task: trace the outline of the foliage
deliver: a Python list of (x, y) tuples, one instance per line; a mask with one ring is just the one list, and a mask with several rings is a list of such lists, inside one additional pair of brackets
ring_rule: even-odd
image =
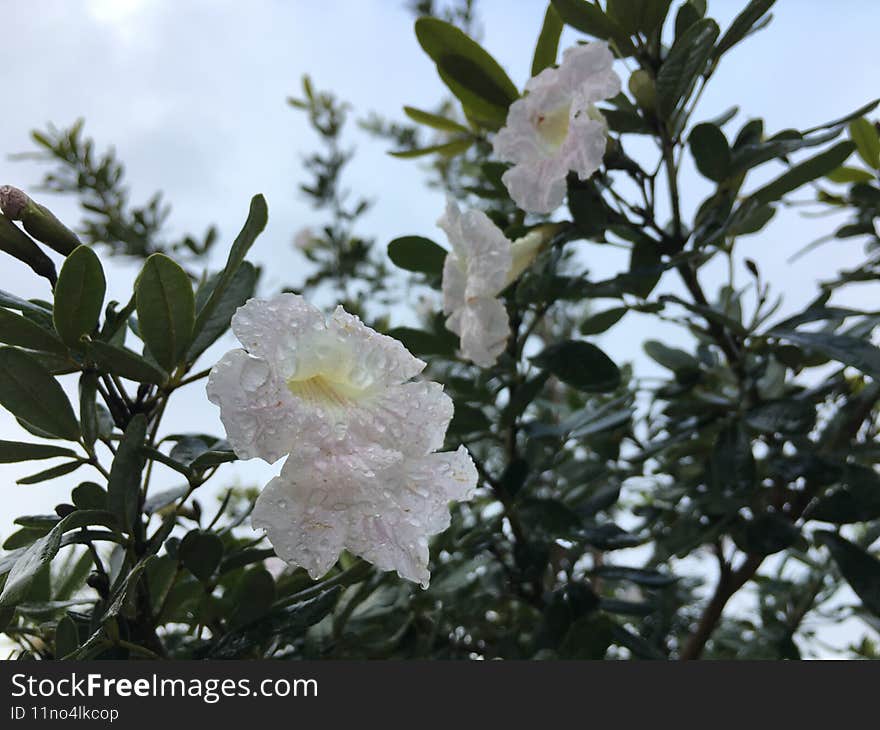
[[(266, 202), (256, 195), (221, 272), (200, 270), (217, 234), (168, 242), (162, 232), (168, 209), (158, 194), (141, 207), (132, 205), (113, 151), (97, 156), (81, 124), (34, 134), (41, 155), (54, 162), (45, 189), (78, 196), (85, 213), (78, 245), (64, 259), (57, 277), (33, 257), (48, 211), (3, 236), (2, 250), (41, 268), (52, 289), (46, 302), (0, 293), (0, 401), (27, 434), (0, 444), (0, 462), (52, 462), (19, 483), (34, 484), (76, 472), (84, 479), (52, 514), (20, 516), (0, 558), (0, 619), (19, 656), (50, 658), (388, 658), (796, 658), (821, 651), (821, 627), (852, 616), (880, 626), (880, 481), (877, 446), (880, 351), (870, 342), (879, 314), (833, 305), (839, 291), (877, 278), (880, 142), (871, 104), (813, 129), (766, 132), (760, 117), (736, 126), (737, 107), (716, 120), (698, 120), (697, 103), (720, 63), (735, 63), (742, 42), (769, 22), (772, 0), (750, 0), (727, 29), (706, 16), (706, 2), (553, 0), (536, 35), (533, 72), (556, 63), (563, 23), (589, 39), (605, 39), (630, 68), (621, 93), (601, 109), (610, 131), (603, 167), (589, 180), (568, 179), (568, 206), (554, 217), (560, 232), (520, 279), (503, 292), (513, 334), (497, 365), (482, 369), (461, 361), (440, 312), (422, 312), (419, 327), (389, 327), (395, 305), (437, 300), (443, 252), (422, 232), (403, 232), (387, 249), (357, 232), (369, 199), (345, 190), (349, 106), (304, 80), (301, 97), (289, 102), (307, 115), (321, 145), (303, 164), (311, 179), (300, 188), (328, 222), (300, 240), (313, 271), (291, 288), (348, 307), (422, 357), (456, 403), (446, 446), (468, 446), (482, 477), (477, 499), (454, 507), (452, 526), (433, 542), (431, 586), (425, 591), (348, 556), (318, 582), (299, 569), (280, 569), (271, 547), (248, 527), (255, 491), (228, 488), (216, 509), (204, 510), (197, 493), (234, 454), (218, 434), (159, 434), (164, 410), (177, 391), (206, 377), (205, 350), (227, 330), (233, 311), (255, 293), (258, 272), (246, 258), (267, 220)], [(445, 9), (418, 2), (417, 39), (451, 93), (430, 112), (405, 106), (406, 122), (370, 117), (360, 123), (404, 158), (431, 158), (427, 181), (487, 214), (513, 239), (548, 219), (519, 212), (507, 196), (489, 141), (519, 90), (478, 42), (472, 1)], [(738, 240), (761, 232), (796, 191), (818, 211), (842, 211), (848, 218), (833, 237), (865, 241), (865, 261), (826, 280), (804, 311), (784, 319), (758, 261), (746, 260), (747, 285), (736, 284)], [(686, 349), (649, 339), (643, 350), (668, 373), (660, 382), (646, 380), (594, 344), (594, 337), (639, 317), (673, 323), (690, 335)], [(128, 303), (105, 302), (104, 260), (119, 254), (143, 258), (143, 269)], [(594, 279), (584, 264), (586, 246), (627, 248), (631, 265), (610, 279)], [(682, 209), (680, 170), (689, 158), (713, 188), (691, 219)], [(716, 259), (728, 263), (729, 279), (715, 292), (704, 291), (700, 273)], [(156, 462), (179, 473), (181, 487), (157, 494), (149, 481)], [(661, 280), (681, 281), (687, 296), (657, 294)], [(653, 141), (657, 152), (629, 156), (637, 136)], [(877, 657), (868, 637), (848, 655)], [(79, 382), (75, 405), (59, 383)], [(740, 593), (748, 609), (727, 606)]]

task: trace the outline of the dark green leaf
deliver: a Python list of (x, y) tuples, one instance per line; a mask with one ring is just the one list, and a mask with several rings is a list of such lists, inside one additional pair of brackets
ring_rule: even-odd
[(190, 464), (190, 468), (196, 472), (225, 463), (236, 461), (237, 457), (233, 451), (229, 450), (211, 450), (200, 455)]
[(420, 236), (404, 236), (392, 240), (388, 246), (388, 254), (393, 263), (400, 268), (408, 271), (419, 272), (434, 275), (440, 275), (442, 271), (447, 254), (446, 250), (431, 240)]
[(412, 353), (418, 356), (427, 355), (437, 355), (449, 357), (453, 356), (458, 344), (457, 338), (449, 333), (434, 333), (423, 330), (405, 327), (399, 327), (388, 331), (387, 335), (400, 341)]
[(842, 485), (820, 498), (812, 504), (805, 514), (806, 518), (839, 524), (848, 524), (873, 520), (880, 518), (880, 477), (874, 469), (854, 464), (847, 464), (841, 477)]
[(137, 517), (141, 475), (145, 464), (145, 458), (142, 448), (146, 437), (147, 427), (147, 418), (142, 414), (137, 414), (130, 421), (118, 446), (111, 468), (108, 483), (108, 508), (126, 528), (131, 529)]
[(880, 380), (880, 350), (868, 341), (846, 335), (833, 334), (822, 332), (802, 332), (790, 330), (773, 329), (769, 334), (794, 343), (797, 345), (821, 352), (825, 356), (857, 369), (877, 380)]
[(81, 467), (85, 462), (80, 459), (75, 461), (67, 462), (32, 475), (18, 479), (16, 483), (20, 485), (29, 485), (51, 480), (65, 475), (71, 473)]
[(608, 580), (626, 580), (647, 587), (664, 587), (670, 585), (676, 581), (676, 577), (656, 570), (635, 568), (621, 566), (605, 565), (597, 568), (593, 573)]
[(709, 123), (703, 123), (694, 127), (689, 137), (689, 145), (697, 167), (701, 174), (711, 180), (719, 182), (725, 178), (730, 167), (731, 159), (731, 153), (726, 137), (719, 127)]
[(628, 55), (633, 52), (634, 48), (626, 33), (616, 21), (606, 15), (599, 6), (586, 0), (551, 0), (552, 4), (565, 24), (591, 36), (605, 40), (614, 39), (623, 54)]
[(69, 449), (47, 444), (37, 444), (9, 441), (0, 441), (0, 463), (10, 463), (62, 457), (76, 457), (76, 453)]
[(81, 510), (108, 510), (108, 500), (106, 490), (99, 485), (93, 482), (83, 482), (76, 487), (72, 492), (72, 500), (74, 505)]
[(55, 327), (62, 341), (70, 347), (80, 347), (81, 336), (91, 334), (97, 326), (103, 303), (106, 287), (106, 281), (100, 261), (92, 249), (82, 244), (67, 257), (62, 267), (55, 290), (53, 316)]
[(198, 311), (193, 331), (196, 336), (204, 329), (223, 299), (227, 290), (231, 285), (249, 250), (266, 225), (268, 217), (268, 212), (265, 200), (262, 195), (256, 195), (251, 201), (248, 217), (241, 231), (236, 238), (231, 247), (226, 264), (208, 298), (203, 307)]
[(723, 493), (732, 493), (747, 492), (756, 485), (756, 465), (749, 436), (739, 422), (735, 421), (725, 426), (719, 433), (712, 452), (711, 461), (713, 486)]
[(55, 634), (55, 658), (60, 659), (76, 651), (79, 647), (79, 636), (77, 627), (75, 623), (69, 616), (65, 615), (57, 624)]
[(235, 628), (250, 624), (260, 619), (268, 613), (275, 599), (275, 583), (271, 574), (264, 567), (257, 567), (247, 571), (236, 585), (232, 593), (232, 601), (233, 605), (230, 620), (231, 625)]
[(5, 309), (0, 309), (0, 342), (30, 349), (65, 354), (67, 349), (54, 333), (45, 329), (32, 320), (23, 316), (15, 314)]
[(621, 375), (617, 366), (602, 350), (588, 342), (570, 340), (549, 346), (531, 360), (539, 367), (550, 372), (565, 383), (585, 392), (608, 392), (614, 390), (620, 385)]
[(822, 531), (815, 534), (818, 541), (827, 546), (844, 577), (855, 592), (861, 599), (865, 608), (876, 616), (880, 616), (880, 561), (857, 546), (833, 532)]
[(157, 253), (148, 258), (138, 278), (136, 290), (136, 306), (140, 334), (156, 362), (169, 372), (181, 362), (191, 342), (195, 317), (195, 307), (194, 296), (190, 279), (181, 267), (168, 257)]
[[(712, 19), (701, 19), (694, 23), (674, 44), (659, 70), (656, 78), (657, 100), (657, 109), (662, 119), (673, 120), (678, 111), (690, 96), (698, 79), (705, 71), (716, 39), (719, 33), (718, 25)], [(673, 121), (671, 129), (676, 132), (676, 125)]]
[(813, 426), (816, 417), (815, 408), (811, 403), (805, 400), (781, 400), (762, 404), (749, 411), (745, 416), (745, 422), (751, 427), (764, 433), (803, 434), (809, 432)]
[(186, 568), (198, 578), (203, 581), (207, 581), (213, 574), (219, 565), (223, 554), (223, 544), (219, 537), (215, 534), (192, 529), (183, 539), (180, 544), (178, 554), (181, 561)]
[[(193, 362), (212, 344), (229, 329), (231, 319), (237, 309), (244, 304), (254, 295), (258, 274), (257, 270), (250, 262), (244, 261), (223, 293), (213, 311), (203, 322), (200, 330), (196, 332), (186, 358), (187, 362)], [(218, 274), (213, 277), (200, 289), (196, 299), (197, 308), (201, 309), (222, 276)]]
[(716, 59), (744, 38), (753, 28), (757, 22), (774, 4), (776, 0), (751, 0), (748, 4), (734, 19), (731, 24), (718, 43), (713, 54)]
[(563, 27), (563, 22), (558, 12), (551, 2), (547, 9), (534, 53), (531, 70), (531, 77), (537, 76), (544, 69), (553, 66), (556, 62), (559, 41)]
[(99, 432), (96, 397), (97, 391), (97, 373), (90, 371), (82, 374), (79, 381), (80, 422), (83, 439), (87, 447), (91, 448), (97, 439)]
[(753, 193), (749, 198), (760, 204), (765, 204), (778, 200), (788, 193), (818, 178), (826, 175), (843, 164), (851, 154), (854, 148), (853, 142), (845, 141), (792, 167), (782, 175)]
[(59, 438), (75, 441), (80, 437), (79, 424), (70, 403), (58, 382), (31, 356), (19, 350), (4, 347), (0, 349), (0, 403), (14, 415), (42, 431)]
[(749, 553), (760, 555), (769, 555), (788, 548), (794, 544), (800, 536), (800, 530), (784, 515), (774, 512), (762, 514), (733, 530), (732, 537), (739, 548)]
[(667, 13), (672, 0), (608, 0), (607, 7), (607, 16), (617, 22), (624, 32), (633, 35), (639, 32), (649, 35), (663, 22)]
[(670, 347), (656, 340), (647, 340), (643, 345), (644, 352), (660, 365), (683, 377), (689, 377), (700, 370), (699, 360), (681, 349)]
[(95, 340), (90, 343), (88, 352), (91, 359), (101, 368), (115, 375), (137, 382), (161, 385), (168, 379), (168, 375), (145, 358), (126, 348)]
[(441, 78), (450, 90), (462, 103), (467, 111), (496, 128), (505, 122), (508, 106), (519, 97), (519, 92), (505, 72), (489, 54), (463, 32), (454, 26), (436, 18), (423, 17), (416, 20), (415, 29), (417, 38), (421, 46), (436, 64)]
[(585, 335), (595, 335), (606, 331), (619, 321), (629, 310), (625, 307), (616, 307), (593, 315), (586, 319), (580, 326), (580, 332)]

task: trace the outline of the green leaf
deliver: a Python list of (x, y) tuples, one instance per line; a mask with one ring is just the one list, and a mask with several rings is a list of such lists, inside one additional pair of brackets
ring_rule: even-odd
[(80, 438), (80, 427), (70, 403), (58, 382), (31, 356), (19, 350), (3, 346), (0, 350), (0, 403), (14, 415), (41, 430), (58, 438), (75, 441)]
[(826, 175), (842, 165), (851, 154), (854, 148), (853, 142), (845, 141), (837, 144), (831, 148), (800, 163), (793, 166), (785, 173), (753, 193), (749, 199), (760, 204), (765, 204), (778, 200), (788, 193), (818, 178)]
[(831, 181), (840, 184), (873, 182), (876, 178), (876, 175), (866, 170), (852, 167), (842, 166), (825, 175)]
[(30, 349), (62, 354), (66, 354), (67, 349), (61, 341), (56, 337), (54, 332), (48, 331), (32, 320), (4, 309), (0, 309), (0, 342)]
[(417, 123), (442, 131), (450, 132), (467, 135), (470, 135), (470, 129), (455, 121), (439, 115), (428, 112), (409, 106), (403, 106), (404, 113), (411, 119)]
[(93, 482), (83, 482), (73, 489), (71, 497), (73, 504), (80, 510), (99, 510), (106, 511), (108, 507), (107, 491), (99, 485)]
[(713, 181), (720, 182), (726, 177), (731, 163), (731, 152), (726, 137), (720, 128), (713, 124), (707, 123), (702, 123), (693, 128), (689, 137), (689, 145), (697, 167), (701, 174)]
[(734, 421), (723, 428), (718, 435), (712, 452), (711, 461), (713, 485), (723, 493), (735, 493), (751, 491), (756, 482), (756, 465), (749, 436), (738, 421)]
[(671, 0), (607, 0), (607, 15), (616, 22), (627, 34), (634, 35), (639, 32), (649, 35), (661, 25), (667, 15)]
[(391, 156), (402, 159), (407, 159), (420, 157), (432, 154), (439, 154), (448, 158), (456, 156), (463, 153), (469, 149), (475, 141), (475, 137), (469, 136), (464, 138), (460, 138), (444, 143), (423, 148), (393, 151), (389, 152)]
[(185, 567), (201, 581), (207, 581), (213, 574), (219, 565), (223, 554), (223, 543), (216, 534), (193, 529), (181, 541), (178, 551), (179, 558)]
[(217, 282), (204, 305), (198, 312), (193, 330), (196, 336), (202, 331), (223, 299), (226, 291), (231, 285), (249, 250), (266, 225), (268, 217), (268, 212), (265, 200), (262, 195), (257, 195), (251, 200), (248, 217), (241, 231), (233, 243), (224, 268), (220, 274)]
[[(186, 358), (187, 362), (192, 363), (212, 344), (228, 330), (235, 311), (254, 295), (258, 276), (258, 271), (250, 262), (244, 261), (223, 293), (212, 313), (204, 320), (200, 330), (196, 332)], [(201, 288), (196, 297), (196, 305), (200, 309), (220, 280), (220, 274), (216, 274)]]
[(757, 22), (774, 4), (776, 0), (751, 0), (748, 4), (734, 19), (730, 26), (721, 38), (714, 51), (713, 56), (715, 60), (744, 38), (753, 28)]
[(467, 112), (496, 128), (504, 123), (509, 105), (519, 97), (519, 92), (500, 65), (477, 43), (456, 27), (437, 18), (423, 17), (416, 20), (415, 29), (418, 42), (435, 63), (441, 78), (453, 94), (461, 101)]
[(569, 340), (549, 346), (531, 360), (539, 367), (550, 372), (563, 382), (582, 391), (589, 392), (609, 392), (615, 390), (621, 383), (621, 374), (617, 366), (602, 350), (588, 342)]
[(50, 563), (61, 547), (61, 539), (64, 532), (92, 524), (111, 526), (110, 516), (105, 513), (84, 511), (72, 513), (57, 524), (44, 536), (34, 542), (18, 556), (8, 576), (0, 598), (0, 606), (14, 606), (27, 595), (28, 590), (37, 574)]
[(661, 588), (670, 585), (676, 581), (677, 577), (655, 570), (609, 565), (605, 565), (597, 568), (593, 573), (608, 580), (626, 580), (646, 587)]
[(856, 146), (857, 152), (864, 162), (873, 170), (880, 169), (880, 135), (874, 125), (863, 116), (852, 121), (849, 126), (849, 134)]
[(64, 463), (29, 476), (18, 479), (16, 483), (20, 485), (29, 485), (51, 480), (71, 473), (81, 467), (85, 462), (79, 459), (78, 460)]
[(769, 512), (760, 515), (737, 527), (732, 533), (733, 540), (740, 549), (751, 554), (768, 555), (784, 550), (793, 545), (800, 538), (800, 531), (791, 521), (783, 515), (776, 512)]
[(195, 301), (190, 279), (179, 265), (163, 254), (155, 253), (148, 258), (139, 276), (136, 288), (136, 306), (140, 334), (156, 362), (166, 370), (170, 372), (181, 362), (191, 342), (195, 317)]
[(816, 419), (815, 406), (807, 400), (780, 400), (762, 404), (749, 411), (745, 416), (745, 421), (747, 425), (763, 433), (804, 434), (811, 430)]
[(38, 275), (48, 279), (50, 283), (54, 284), (56, 280), (56, 275), (54, 263), (31, 238), (6, 216), (0, 213), (0, 251), (5, 252), (26, 264)]
[(51, 320), (52, 314), (51, 310), (44, 307), (31, 301), (24, 300), (10, 293), (0, 290), (0, 307), (4, 307), (8, 309), (12, 309), (23, 313), (28, 312), (36, 315), (41, 318), (47, 318)]
[(131, 529), (137, 517), (141, 475), (145, 464), (143, 449), (147, 431), (147, 420), (145, 415), (137, 414), (130, 421), (119, 444), (112, 464), (108, 481), (108, 508), (127, 529)]
[(69, 449), (47, 444), (37, 444), (9, 441), (0, 441), (0, 463), (11, 463), (62, 457), (76, 457), (76, 453)]
[(89, 447), (93, 446), (99, 434), (99, 426), (96, 397), (98, 376), (96, 372), (90, 371), (82, 374), (79, 381), (80, 424), (84, 442)]
[(271, 574), (264, 567), (256, 567), (245, 572), (233, 590), (230, 623), (233, 628), (241, 627), (252, 623), (260, 619), (268, 613), (275, 599), (275, 582)]
[(840, 486), (820, 498), (812, 504), (805, 514), (806, 519), (817, 520), (839, 524), (848, 524), (873, 520), (880, 517), (880, 476), (871, 468), (849, 463), (844, 468)]
[(103, 304), (106, 287), (106, 281), (100, 261), (92, 249), (82, 244), (74, 250), (66, 259), (62, 267), (55, 290), (53, 316), (55, 328), (63, 342), (70, 347), (78, 348), (81, 344), (81, 337), (92, 333), (96, 328)]
[(647, 236), (635, 242), (631, 251), (629, 270), (627, 276), (626, 290), (643, 299), (647, 298), (659, 282), (664, 269), (659, 247), (655, 241)]
[(853, 367), (872, 377), (876, 380), (880, 380), (880, 350), (868, 341), (850, 336), (818, 332), (802, 332), (790, 330), (771, 330), (769, 334), (791, 342), (797, 345), (816, 350), (829, 358)]
[(404, 236), (392, 240), (388, 246), (388, 255), (392, 262), (398, 267), (405, 270), (439, 276), (442, 272), (447, 253), (445, 249), (431, 240), (420, 236)]
[(564, 25), (562, 19), (552, 2), (547, 8), (542, 26), (534, 53), (531, 69), (531, 77), (537, 76), (544, 69), (553, 66), (556, 62), (559, 41)]
[(79, 648), (79, 636), (77, 627), (75, 623), (69, 616), (66, 615), (61, 618), (56, 627), (55, 634), (55, 659), (60, 659), (70, 654)]
[(580, 332), (585, 335), (594, 335), (599, 334), (608, 330), (621, 319), (629, 311), (627, 307), (616, 307), (595, 314), (586, 319), (580, 326)]
[(624, 55), (629, 55), (634, 52), (634, 48), (626, 32), (615, 20), (607, 16), (597, 4), (583, 0), (550, 0), (564, 23), (588, 35), (605, 40), (614, 40)]
[(816, 539), (827, 547), (844, 577), (854, 591), (861, 599), (865, 608), (876, 616), (880, 616), (880, 561), (857, 546), (835, 533), (827, 531), (820, 531), (815, 534)]
[(454, 356), (458, 343), (457, 338), (450, 332), (435, 333), (419, 329), (404, 327), (400, 327), (387, 331), (387, 335), (402, 342), (408, 351), (418, 356), (431, 355), (450, 357)]
[(237, 460), (236, 454), (230, 450), (210, 450), (200, 455), (191, 462), (190, 468), (196, 472), (225, 463), (229, 463)]
[(88, 351), (89, 356), (100, 368), (113, 374), (136, 382), (160, 385), (166, 382), (169, 375), (143, 357), (126, 348), (95, 340), (90, 343)]
[(657, 107), (661, 118), (672, 121), (670, 129), (677, 132), (674, 120), (679, 110), (688, 100), (698, 79), (705, 72), (719, 29), (717, 23), (710, 19), (701, 19), (694, 23), (674, 44), (659, 70), (656, 77)]
[(644, 352), (660, 365), (676, 373), (694, 373), (700, 370), (699, 360), (681, 349), (670, 347), (656, 340), (647, 340), (643, 345)]

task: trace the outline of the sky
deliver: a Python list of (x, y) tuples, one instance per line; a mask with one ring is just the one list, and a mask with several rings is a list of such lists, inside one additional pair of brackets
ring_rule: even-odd
[[(305, 178), (301, 159), (316, 143), (303, 117), (284, 102), (299, 91), (299, 77), (309, 72), (318, 88), (333, 90), (362, 116), (372, 111), (400, 119), (403, 104), (430, 109), (445, 92), (432, 64), (418, 47), (403, 0), (248, 0), (41, 0), (36, 4), (4, 0), (0, 67), (5, 90), (0, 126), (0, 181), (26, 189), (69, 224), (81, 217), (74, 200), (42, 195), (35, 188), (46, 168), (34, 162), (11, 161), (7, 155), (32, 150), (28, 132), (49, 122), (65, 127), (81, 116), (99, 149), (112, 144), (125, 164), (133, 200), (141, 202), (160, 189), (173, 206), (170, 231), (200, 233), (215, 223), (221, 234), (215, 268), (245, 217), (250, 196), (261, 191), (269, 201), (269, 224), (250, 257), (268, 268), (261, 285), (264, 294), (301, 279), (303, 262), (290, 243), (296, 230), (321, 221), (296, 190)], [(768, 133), (791, 127), (805, 128), (842, 116), (880, 95), (876, 42), (880, 4), (869, 0), (780, 0), (772, 27), (731, 50), (704, 96), (695, 119), (710, 119), (736, 103), (742, 107), (733, 129), (750, 117), (763, 116)], [(426, 189), (418, 163), (389, 157), (383, 143), (355, 133), (350, 139), (359, 152), (345, 182), (376, 202), (360, 230), (383, 243), (406, 233), (443, 239), (435, 223), (443, 208), (442, 193)], [(837, 226), (837, 220), (806, 218), (794, 211), (783, 211), (761, 234), (741, 240), (741, 254), (759, 260), (763, 274), (785, 298), (784, 313), (814, 298), (816, 280), (860, 261), (859, 243), (835, 243), (791, 264), (786, 261), (793, 252)], [(479, 4), (483, 43), (520, 87), (526, 82), (534, 44), (546, 6), (544, 0), (482, 0)], [(0, 464), (0, 535), (8, 534), (14, 515), (45, 512), (68, 495), (71, 485), (87, 477), (86, 470), (52, 484), (19, 487), (14, 481), (35, 468)], [(632, 360), (642, 376), (662, 373), (641, 354), (640, 343), (650, 337), (686, 343), (680, 331), (631, 315), (598, 343), (618, 362)], [(216, 408), (206, 401), (202, 385), (192, 385), (168, 413), (169, 430), (223, 433)], [(47, 290), (24, 266), (6, 257), (0, 260), (0, 288), (25, 297), (47, 297)], [(217, 482), (262, 485), (279, 469), (253, 462), (225, 466)], [(138, 266), (119, 260), (106, 261), (110, 298), (126, 301)], [(595, 276), (611, 276), (626, 268), (625, 256), (606, 247), (591, 246), (586, 254)], [(686, 157), (683, 179), (685, 215), (691, 215), (710, 188)], [(710, 0), (710, 13), (724, 28), (744, 3), (739, 0)], [(837, 303), (875, 307), (876, 289), (865, 285)], [(0, 413), (0, 438), (18, 439), (26, 436), (6, 413)], [(210, 350), (202, 362), (209, 365), (234, 344), (229, 337)], [(766, 171), (749, 179), (753, 189), (781, 170), (769, 164)], [(703, 278), (705, 289), (713, 292), (721, 274), (713, 268)], [(176, 486), (174, 474), (159, 468), (156, 478), (161, 486)], [(574, 43), (579, 35), (567, 29), (561, 47)], [(666, 277), (662, 289), (678, 293), (677, 285)], [(405, 321), (411, 314), (400, 310), (394, 315)]]

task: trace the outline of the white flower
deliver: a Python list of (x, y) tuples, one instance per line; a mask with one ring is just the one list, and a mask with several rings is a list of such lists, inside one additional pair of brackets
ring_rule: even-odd
[(345, 548), (387, 570), (396, 570), (402, 577), (428, 585), (428, 537), (445, 529), (450, 521), (448, 501), (471, 498), (478, 474), (467, 452), (434, 453), (442, 444), (454, 407), (438, 383), (410, 380), (426, 366), (394, 339), (379, 334), (339, 307), (329, 320), (297, 294), (283, 294), (268, 300), (252, 299), (233, 316), (232, 329), (244, 347), (227, 353), (212, 370), (207, 387), (209, 399), (219, 406), (231, 445), (240, 458), (259, 457), (271, 463), (289, 454), (280, 476), (272, 480), (259, 496), (252, 518), (255, 527), (265, 529), (278, 555), (289, 563), (305, 567), (315, 579), (325, 574)]
[(508, 316), (502, 300), (496, 298), (506, 286), (513, 262), (511, 243), (491, 220), (482, 211), (470, 210), (462, 214), (454, 202), (449, 199), (445, 213), (437, 222), (445, 232), (452, 248), (445, 261), (442, 282), (444, 312), (447, 316), (446, 327), (460, 337), (461, 350), (464, 357), (483, 367), (492, 366), (504, 349), (510, 333)]
[(510, 333), (509, 320), (504, 304), (497, 296), (522, 274), (557, 229), (555, 225), (541, 226), (511, 243), (497, 226), (481, 211), (471, 210), (461, 213), (455, 202), (449, 199), (445, 213), (437, 222), (445, 232), (452, 248), (445, 261), (442, 280), (443, 304), (447, 328), (459, 336), (462, 355), (481, 367), (492, 366), (506, 346)]
[(575, 171), (581, 180), (587, 180), (600, 166), (605, 149), (607, 125), (595, 106), (595, 102), (612, 97), (620, 92), (620, 79), (612, 68), (613, 57), (605, 42), (593, 42), (566, 50), (560, 67), (545, 69), (526, 84), (527, 95), (510, 105), (506, 125), (494, 136), (494, 152), (502, 160), (515, 164), (501, 177), (512, 198), (521, 209), (535, 213), (549, 213), (563, 202), (566, 187), (565, 180), (569, 171)]

